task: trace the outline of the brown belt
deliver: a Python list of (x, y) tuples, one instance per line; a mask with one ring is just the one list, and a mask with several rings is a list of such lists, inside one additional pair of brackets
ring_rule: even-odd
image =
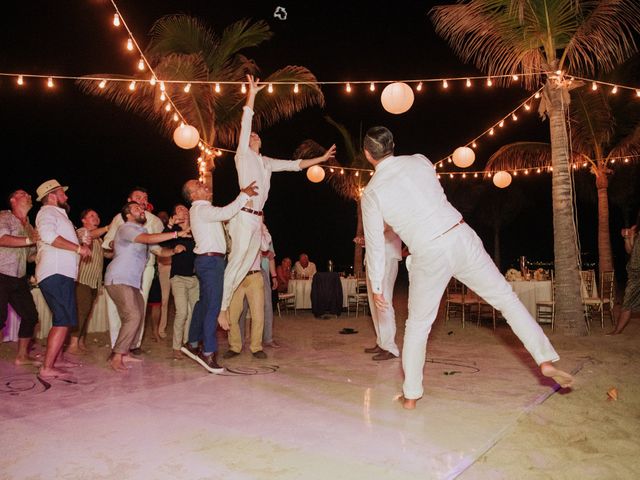
[(257, 273), (261, 273), (261, 270), (250, 270), (247, 274), (246, 276), (249, 276)]
[(263, 212), (261, 211), (254, 210), (247, 207), (242, 207), (241, 210), (255, 215), (258, 216), (263, 216)]
[(464, 218), (457, 223), (441, 234), (434, 238), (439, 238), (443, 236), (460, 225), (465, 223)]
[(217, 257), (225, 257), (226, 255), (227, 254), (216, 252), (204, 252), (206, 253), (196, 254), (198, 256)]

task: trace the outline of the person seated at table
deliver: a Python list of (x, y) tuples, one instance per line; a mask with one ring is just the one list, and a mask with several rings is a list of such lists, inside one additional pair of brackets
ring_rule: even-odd
[(309, 261), (309, 257), (306, 253), (302, 253), (299, 257), (299, 259), (294, 266), (294, 270), (295, 278), (311, 278), (317, 271), (315, 263)]
[(278, 288), (278, 292), (287, 293), (288, 291), (289, 280), (290, 280), (292, 275), (292, 271), (291, 267), (292, 263), (291, 259), (287, 257), (284, 257), (280, 265), (276, 268)]

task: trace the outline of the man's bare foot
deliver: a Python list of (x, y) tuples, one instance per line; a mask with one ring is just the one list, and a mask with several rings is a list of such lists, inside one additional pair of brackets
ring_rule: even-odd
[(568, 388), (572, 386), (574, 381), (573, 377), (568, 373), (558, 369), (553, 366), (551, 362), (544, 362), (540, 365), (541, 373), (546, 377), (550, 377), (559, 385), (563, 388)]
[(182, 350), (175, 350), (174, 348), (173, 353), (173, 359), (176, 360), (183, 360), (185, 359), (185, 355), (180, 351)]
[(144, 360), (140, 358), (130, 354), (126, 354), (128, 355), (122, 355), (122, 361), (124, 364), (131, 363), (140, 363)]
[(124, 363), (121, 359), (109, 358), (108, 363), (113, 370), (119, 373), (128, 372), (128, 368), (127, 368)]
[(18, 366), (29, 365), (40, 366), (42, 365), (42, 361), (36, 358), (29, 356), (17, 356), (14, 362), (14, 364)]
[(410, 410), (415, 409), (417, 401), (421, 398), (421, 397), (417, 399), (408, 399), (403, 396), (405, 395), (399, 395), (399, 396), (395, 398), (402, 403), (402, 408)]
[(228, 331), (230, 327), (229, 322), (229, 315), (227, 310), (222, 310), (219, 315), (218, 318), (218, 323), (224, 330)]
[(66, 370), (58, 368), (53, 367), (49, 368), (41, 367), (39, 370), (39, 376), (46, 379), (49, 378), (57, 378), (71, 375)]
[(76, 355), (79, 356), (84, 355), (87, 353), (86, 349), (82, 349), (79, 345), (77, 346), (69, 346), (65, 351), (66, 354)]

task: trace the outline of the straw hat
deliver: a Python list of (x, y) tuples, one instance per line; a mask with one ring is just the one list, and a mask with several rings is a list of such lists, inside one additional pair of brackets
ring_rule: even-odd
[(43, 197), (55, 190), (61, 188), (65, 191), (68, 191), (68, 186), (61, 186), (59, 182), (55, 179), (51, 179), (41, 184), (36, 190), (37, 196), (36, 200), (41, 201)]

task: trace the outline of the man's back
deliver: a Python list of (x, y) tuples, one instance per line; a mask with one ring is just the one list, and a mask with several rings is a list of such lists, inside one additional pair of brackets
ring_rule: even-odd
[(432, 164), (422, 155), (417, 154), (409, 156), (388, 157), (377, 166), (375, 175), (367, 187), (363, 196), (363, 203), (374, 203), (384, 219), (407, 245), (412, 252), (417, 252), (423, 246), (461, 220), (461, 214), (449, 203), (439, 182)]

